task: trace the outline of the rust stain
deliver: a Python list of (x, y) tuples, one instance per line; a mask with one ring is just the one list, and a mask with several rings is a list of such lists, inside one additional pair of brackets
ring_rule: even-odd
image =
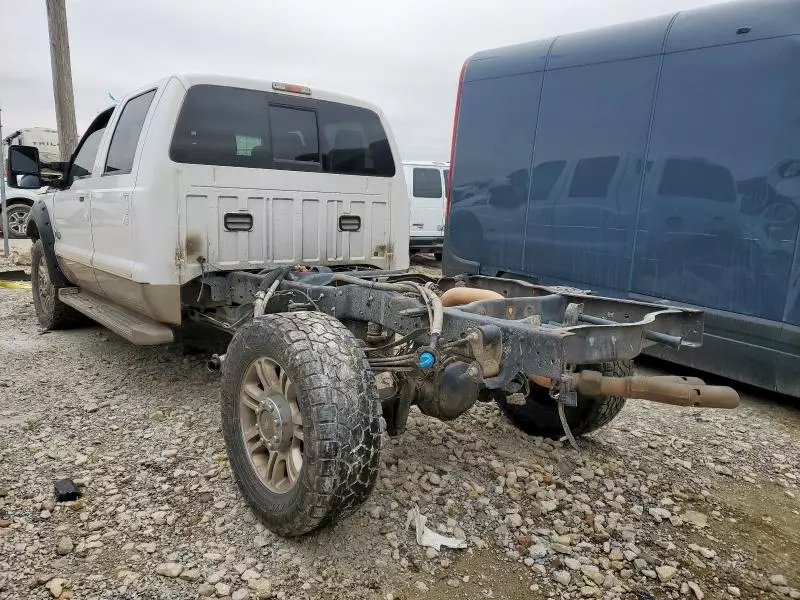
[(198, 234), (188, 234), (186, 238), (185, 247), (185, 256), (189, 258), (200, 253), (203, 248), (203, 241), (202, 237)]

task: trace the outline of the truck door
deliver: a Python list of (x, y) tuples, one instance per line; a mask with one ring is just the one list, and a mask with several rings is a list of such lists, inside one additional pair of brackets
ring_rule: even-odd
[(131, 220), (131, 213), (138, 162), (135, 161), (146, 119), (157, 90), (152, 89), (129, 98), (118, 115), (116, 121), (109, 124), (114, 129), (106, 150), (105, 144), (101, 152), (100, 170), (92, 193), (91, 216), (94, 249), (92, 264), (101, 287), (112, 276), (131, 277), (134, 259), (133, 234)]
[(55, 249), (62, 267), (79, 286), (97, 290), (97, 285), (91, 267), (93, 244), (91, 225), (91, 193), (96, 179), (95, 164), (99, 147), (105, 131), (105, 123), (98, 127), (97, 119), (84, 136), (80, 143), (72, 161), (67, 175), (68, 187), (54, 194)]

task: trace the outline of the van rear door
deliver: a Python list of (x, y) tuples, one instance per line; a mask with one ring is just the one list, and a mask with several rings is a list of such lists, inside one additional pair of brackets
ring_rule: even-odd
[(406, 171), (407, 185), (410, 192), (411, 235), (413, 247), (415, 238), (437, 239), (443, 236), (445, 197), (445, 187), (441, 167), (406, 165)]

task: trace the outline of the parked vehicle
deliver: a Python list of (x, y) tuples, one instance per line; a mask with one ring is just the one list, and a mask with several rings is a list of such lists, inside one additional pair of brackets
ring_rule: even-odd
[[(30, 209), (39, 194), (46, 189), (46, 182), (58, 176), (56, 171), (59, 160), (58, 134), (55, 130), (35, 127), (22, 129), (14, 132), (3, 140), (7, 146), (15, 145), (30, 146), (37, 148), (40, 159), (44, 166), (41, 179), (37, 181), (32, 180), (20, 182), (23, 188), (11, 189), (7, 200), (8, 212), (9, 237), (18, 239), (27, 237), (26, 232), (27, 222)], [(0, 220), (0, 233), (2, 230), (2, 220)], [(2, 215), (2, 207), (0, 207), (0, 215)]]
[(410, 199), (411, 224), (409, 249), (413, 252), (426, 252), (434, 254), (436, 260), (441, 260), (444, 231), (444, 218), (449, 179), (449, 163), (441, 162), (407, 161), (403, 163)]
[[(735, 391), (674, 377), (631, 377), (631, 361), (647, 343), (695, 346), (702, 336), (702, 313), (650, 304), (599, 298), (496, 278), (472, 277), (432, 278), (408, 272), (408, 196), (395, 145), (381, 111), (367, 103), (297, 85), (215, 76), (173, 76), (141, 89), (97, 117), (81, 139), (62, 180), (33, 207), (27, 231), (32, 240), (32, 289), (37, 316), (44, 329), (68, 327), (84, 314), (137, 345), (170, 343), (178, 326), (195, 321), (233, 335), (225, 355), (211, 357), (209, 367), (222, 369), (222, 426), (232, 472), (245, 498), (267, 526), (282, 535), (300, 535), (321, 526), (365, 501), (376, 481), (384, 430), (393, 436), (403, 432), (412, 403), (435, 418), (454, 419), (480, 399), (501, 401), (521, 428), (540, 436), (580, 435), (613, 420), (628, 396), (694, 406), (733, 407), (739, 402)], [(8, 180), (15, 187), (25, 175), (40, 175), (36, 148), (11, 147)], [(384, 382), (379, 394), (375, 374)]]
[(800, 135), (796, 135), (800, 104), (785, 101), (800, 92), (795, 70), (800, 55), (800, 4), (791, 0), (761, 0), (730, 3), (478, 53), (466, 61), (462, 74), (452, 160), (452, 196), (445, 247), (444, 272), (522, 277), (548, 285), (565, 284), (619, 297), (702, 308), (708, 316), (703, 348), (689, 351), (655, 347), (646, 351), (678, 363), (800, 397), (800, 239)]

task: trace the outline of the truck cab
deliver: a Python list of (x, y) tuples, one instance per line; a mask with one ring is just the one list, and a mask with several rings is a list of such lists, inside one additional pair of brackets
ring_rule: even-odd
[(298, 85), (207, 75), (174, 75), (137, 90), (97, 116), (82, 137), (62, 178), (45, 197), (40, 212), (46, 212), (47, 219), (32, 222), (29, 233), (39, 238), (44, 222), (52, 229), (54, 262), (71, 285), (162, 323), (177, 325), (182, 321), (181, 286), (212, 271), (261, 270), (275, 266), (301, 264), (311, 267), (349, 265), (399, 270), (408, 266), (408, 200), (399, 155), (381, 111), (364, 102)]

